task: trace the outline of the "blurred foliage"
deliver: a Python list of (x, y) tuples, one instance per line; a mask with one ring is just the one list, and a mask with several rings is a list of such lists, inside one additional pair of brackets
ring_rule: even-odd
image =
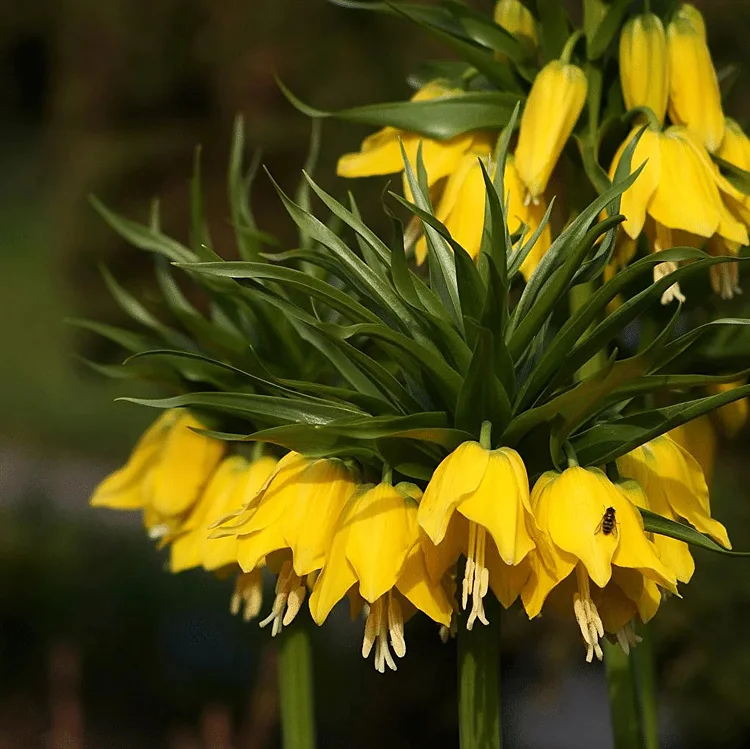
[[(151, 196), (160, 196), (165, 232), (187, 238), (188, 182), (195, 143), (202, 143), (207, 212), (217, 246), (231, 241), (225, 192), (225, 166), (233, 116), (245, 112), (249, 141), (264, 149), (264, 161), (285, 190), (293, 190), (307, 146), (309, 124), (277, 92), (275, 73), (306, 101), (324, 109), (406, 97), (405, 75), (422, 59), (446, 54), (399, 20), (336, 8), (320, 0), (110, 0), (39, 0), (0, 5), (0, 281), (0, 336), (4, 349), (0, 386), (0, 483), (7, 488), (15, 466), (3, 442), (49, 454), (122, 455), (152, 414), (134, 406), (112, 403), (120, 388), (79, 366), (73, 352), (102, 360), (113, 354), (63, 323), (65, 316), (86, 316), (119, 323), (119, 313), (100, 280), (98, 264), (104, 261), (127, 288), (150, 283), (150, 258), (127, 247), (91, 211), (85, 196), (93, 191), (121, 213), (144, 220)], [(14, 712), (47, 730), (47, 654), (56, 642), (73, 642), (81, 654), (86, 725), (100, 740), (90, 746), (165, 746), (167, 728), (184, 723), (196, 726), (201, 709), (211, 701), (225, 703), (238, 724), (260, 669), (262, 680), (272, 673), (259, 656), (270, 637), (228, 616), (228, 586), (198, 573), (172, 577), (162, 572), (163, 560), (137, 526), (111, 526), (111, 519), (62, 510), (58, 499), (18, 493), (15, 509), (0, 497), (0, 723)], [(655, 627), (662, 701), (674, 714), (686, 747), (729, 747), (750, 744), (749, 690), (750, 648), (744, 630), (750, 614), (750, 581), (745, 564), (698, 552), (696, 576), (682, 599), (665, 605)], [(409, 635), (410, 652), (397, 677), (385, 680), (358, 658), (341, 658), (342, 650), (358, 648), (343, 611), (335, 629), (341, 639), (317, 632), (323, 746), (453, 746), (453, 662), (431, 628)], [(513, 613), (506, 620), (505, 663), (535, 695), (555, 694), (579, 653), (573, 630), (558, 635), (555, 621), (526, 622)], [(750, 2), (703, 0), (711, 44), (732, 85), (727, 108), (746, 126), (750, 120), (750, 52), (742, 34), (750, 25)], [(739, 549), (750, 549), (750, 506), (743, 492), (749, 481), (748, 431), (722, 446), (713, 507)], [(326, 121), (319, 179), (325, 189), (340, 194), (345, 187), (333, 175), (335, 156), (356, 146), (365, 130)], [(292, 242), (290, 228), (267, 180), (259, 180), (254, 200), (265, 227)], [(384, 179), (356, 184), (359, 205), (377, 202)], [(89, 487), (80, 483), (67, 489), (78, 508), (85, 504)]]

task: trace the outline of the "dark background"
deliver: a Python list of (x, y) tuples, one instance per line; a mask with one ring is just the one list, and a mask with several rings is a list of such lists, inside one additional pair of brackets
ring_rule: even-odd
[[(438, 46), (401, 21), (330, 6), (322, 0), (30, 0), (24, 3), (4, 0), (0, 7), (0, 747), (260, 749), (278, 746), (274, 651), (268, 632), (230, 618), (228, 584), (197, 572), (171, 577), (135, 517), (88, 509), (87, 499), (95, 483), (120, 462), (153, 414), (136, 406), (112, 402), (129, 387), (94, 375), (76, 357), (115, 361), (119, 353), (62, 322), (69, 316), (124, 322), (101, 282), (98, 267), (104, 261), (126, 287), (147, 296), (152, 286), (150, 258), (127, 246), (107, 229), (86, 202), (92, 192), (123, 214), (145, 220), (151, 196), (160, 196), (166, 232), (187, 238), (188, 183), (195, 144), (202, 143), (206, 200), (217, 251), (231, 253), (225, 166), (234, 115), (245, 113), (250, 143), (263, 149), (265, 162), (283, 187), (293, 190), (306, 153), (309, 124), (277, 91), (275, 73), (306, 101), (325, 109), (407, 97), (405, 76), (424, 57), (443, 55)], [(738, 747), (750, 744), (750, 644), (750, 563), (696, 552), (698, 570), (682, 599), (666, 602), (653, 626), (665, 747)], [(315, 636), (320, 747), (456, 747), (454, 648), (440, 645), (434, 627), (414, 621), (407, 628), (408, 653), (397, 674), (379, 675), (358, 656), (361, 628), (340, 611)], [(504, 619), (504, 717), (508, 747), (607, 747), (608, 717), (602, 669), (585, 663), (574, 622), (528, 621), (514, 609)], [(750, 53), (745, 41), (750, 30), (750, 2), (702, 2), (718, 64), (736, 62), (744, 71), (726, 106), (744, 125), (750, 112)], [(750, 549), (748, 430), (731, 443), (721, 442), (713, 505), (738, 548)], [(326, 121), (319, 180), (339, 194), (345, 185), (333, 175), (336, 155), (356, 147), (365, 130)], [(261, 227), (294, 241), (267, 180), (261, 178), (253, 195)], [(357, 183), (359, 204), (375, 203), (385, 180)], [(731, 311), (748, 314), (740, 300)]]

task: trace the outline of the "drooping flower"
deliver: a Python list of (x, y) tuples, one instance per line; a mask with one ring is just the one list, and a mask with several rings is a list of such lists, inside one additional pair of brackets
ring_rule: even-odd
[[(622, 476), (634, 479), (642, 488), (651, 510), (669, 519), (687, 521), (700, 531), (707, 534), (724, 547), (732, 548), (723, 525), (711, 517), (708, 487), (701, 467), (693, 456), (667, 435), (662, 435), (617, 459), (617, 467)], [(688, 583), (694, 571), (694, 563), (686, 543), (658, 534), (653, 540), (664, 563), (675, 572), (677, 580)]]
[(170, 561), (172, 573), (200, 566), (212, 571), (237, 564), (237, 537), (209, 538), (209, 529), (218, 521), (239, 511), (252, 500), (261, 489), (275, 468), (277, 460), (270, 456), (262, 456), (250, 461), (241, 455), (233, 455), (223, 460), (190, 513), (170, 540)]
[(713, 475), (717, 446), (717, 440), (716, 431), (709, 413), (704, 415), (679, 426), (669, 431), (668, 436), (695, 458), (701, 468), (708, 486), (710, 487)]
[(623, 27), (620, 38), (619, 57), (621, 89), (627, 110), (637, 107), (649, 107), (659, 122), (663, 124), (667, 108), (669, 89), (669, 68), (667, 62), (667, 44), (665, 32), (661, 20), (653, 12), (631, 17)]
[(161, 537), (178, 527), (184, 516), (196, 502), (225, 452), (224, 443), (197, 433), (191, 429), (204, 427), (189, 411), (173, 409), (164, 412), (148, 429), (137, 442), (126, 464), (103, 480), (95, 490), (91, 499), (92, 506), (101, 506), (116, 509), (140, 509), (144, 511), (144, 521), (152, 537)]
[(352, 495), (336, 527), (326, 564), (316, 582), (310, 600), (311, 615), (317, 624), (322, 624), (332, 609), (348, 592), (365, 601), (367, 614), (362, 652), (366, 659), (374, 648), (375, 668), (382, 673), (386, 666), (396, 671), (394, 656), (405, 656), (404, 622), (411, 608), (419, 610), (444, 627), (450, 626), (452, 607), (440, 583), (433, 582), (427, 573), (423, 551), (419, 541), (416, 500), (421, 492), (414, 486), (407, 484), (392, 485), (385, 483), (365, 485)]
[(308, 459), (296, 453), (289, 453), (279, 461), (269, 479), (248, 505), (233, 518), (227, 519), (215, 533), (217, 537), (228, 536), (236, 538), (236, 559), (243, 572), (249, 573), (265, 565), (278, 574), (275, 599), (270, 616), (260, 623), (262, 627), (272, 623), (274, 636), (294, 619), (305, 598), (305, 578), (324, 566), (339, 515), (356, 486), (355, 477), (342, 461), (334, 459)]
[(462, 552), (467, 559), (462, 589), (462, 606), (465, 610), (472, 601), (466, 627), (471, 629), (476, 619), (487, 625), (483, 600), (490, 588), (506, 608), (517, 598), (529, 572), (525, 559), (534, 546), (530, 530), (533, 521), (529, 499), (528, 480), (524, 464), (517, 452), (509, 448), (490, 450), (475, 442), (465, 442), (442, 461), (433, 474), (419, 507), (419, 524), (435, 548), (426, 546), (427, 563), (433, 580), (440, 580)]
[(685, 126), (696, 135), (709, 152), (714, 153), (720, 147), (724, 135), (725, 123), (718, 80), (707, 42), (705, 25), (701, 13), (691, 4), (683, 3), (675, 12), (667, 28), (667, 42), (669, 61), (669, 113), (673, 122)]
[[(673, 126), (662, 132), (649, 128), (644, 131), (634, 150), (631, 162), (634, 169), (645, 163), (639, 178), (622, 194), (621, 211), (626, 217), (622, 227), (633, 240), (645, 229), (655, 252), (675, 246), (673, 232), (687, 234), (686, 243), (703, 242), (715, 236), (725, 242), (747, 244), (748, 238), (746, 226), (734, 217), (722, 201), (722, 192), (737, 193), (712, 165), (704, 149), (685, 128)], [(614, 156), (609, 177), (613, 178), (625, 148), (640, 128), (635, 128)], [(654, 267), (654, 281), (658, 280), (677, 269), (675, 263), (667, 262)], [(667, 290), (662, 298), (664, 304), (675, 298), (684, 300), (677, 284)]]
[(527, 190), (525, 201), (538, 201), (543, 194), (564, 146), (571, 134), (585, 103), (588, 86), (585, 74), (581, 68), (560, 60), (552, 60), (537, 75), (528, 96), (521, 120), (517, 147), (515, 153), (516, 168)]
[(494, 17), (495, 22), (515, 37), (528, 40), (530, 46), (536, 47), (538, 43), (537, 23), (531, 12), (518, 0), (500, 0), (495, 4)]
[[(645, 534), (642, 518), (636, 508), (601, 470), (574, 466), (560, 472), (547, 472), (538, 479), (531, 494), (531, 504), (539, 530), (536, 534), (537, 550), (531, 557), (532, 573), (522, 593), (523, 604), (529, 617), (537, 617), (551, 592), (567, 580), (559, 592), (569, 606), (572, 598), (572, 607), (587, 647), (587, 660), (603, 657), (599, 642), (606, 631), (614, 635), (630, 621), (635, 611), (644, 621), (654, 613), (654, 601), (659, 599), (657, 585), (675, 593), (675, 574), (660, 560), (658, 550)], [(626, 631), (618, 636), (621, 641), (630, 642)], [(618, 606), (606, 603), (611, 600), (620, 602)]]
[[(365, 138), (359, 152), (346, 154), (340, 157), (337, 167), (337, 175), (348, 178), (361, 177), (399, 173), (404, 170), (404, 164), (400, 141), (408, 157), (410, 163), (416, 164), (418, 149), (421, 143), (422, 155), (430, 186), (453, 173), (463, 157), (473, 147), (474, 139), (473, 133), (464, 133), (444, 141), (427, 138), (416, 133), (405, 131), (392, 127), (387, 127)], [(460, 93), (459, 91), (447, 88), (438, 81), (433, 81), (420, 89), (412, 98), (412, 102), (422, 102)]]

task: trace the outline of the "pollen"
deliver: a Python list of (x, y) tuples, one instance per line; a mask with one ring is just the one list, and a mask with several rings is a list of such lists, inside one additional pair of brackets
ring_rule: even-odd
[(462, 587), (462, 608), (466, 611), (470, 597), (472, 601), (471, 608), (467, 622), (467, 629), (471, 630), (477, 618), (484, 626), (489, 623), (486, 617), (483, 602), (489, 588), (489, 570), (485, 565), (486, 529), (472, 522), (469, 525), (469, 534), (468, 555)]
[(230, 604), (231, 615), (237, 615), (242, 608), (242, 619), (247, 622), (257, 618), (261, 609), (263, 594), (263, 584), (261, 571), (257, 569), (247, 573), (242, 573), (238, 575)]
[(631, 623), (627, 623), (624, 627), (617, 631), (616, 635), (618, 643), (626, 655), (630, 655), (630, 650), (642, 641), (642, 638), (637, 635), (634, 631)]
[(588, 574), (584, 566), (579, 563), (576, 568), (576, 576), (578, 584), (578, 590), (574, 595), (574, 613), (587, 647), (586, 661), (591, 663), (595, 654), (600, 662), (603, 658), (603, 652), (599, 643), (604, 636), (604, 627), (596, 606), (591, 598)]
[(362, 649), (362, 656), (367, 659), (374, 648), (374, 664), (377, 671), (381, 673), (385, 673), (385, 666), (396, 672), (397, 666), (392, 654), (400, 658), (404, 657), (406, 650), (403, 615), (400, 604), (394, 593), (390, 591), (365, 608), (366, 612), (366, 621)]
[(287, 560), (283, 564), (277, 580), (275, 591), (275, 597), (271, 612), (266, 618), (259, 623), (260, 628), (272, 624), (272, 636), (276, 636), (295, 619), (305, 599), (307, 590), (302, 578), (294, 572), (291, 561)]

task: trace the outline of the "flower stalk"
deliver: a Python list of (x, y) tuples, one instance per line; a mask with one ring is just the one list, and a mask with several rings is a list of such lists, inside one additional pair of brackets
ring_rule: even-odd
[(312, 678), (312, 654), (309, 633), (299, 621), (297, 626), (286, 629), (282, 634), (278, 655), (278, 677), (280, 704), (280, 712), (283, 749), (315, 749), (314, 700)]
[(624, 652), (619, 645), (605, 640), (603, 644), (610, 705), (610, 718), (615, 749), (642, 749), (641, 715), (638, 706), (636, 687), (631, 659)]
[(488, 596), (485, 604), (491, 624), (470, 629), (460, 625), (457, 635), (458, 647), (458, 693), (460, 749), (501, 749), (500, 686), (500, 606), (493, 596)]

